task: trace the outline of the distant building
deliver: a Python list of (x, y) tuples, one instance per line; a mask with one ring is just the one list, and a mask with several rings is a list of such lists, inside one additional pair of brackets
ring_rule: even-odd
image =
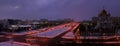
[[(94, 42), (96, 42), (95, 40), (99, 40), (101, 41), (100, 42), (106, 40), (110, 41), (113, 40), (111, 37), (112, 36), (117, 39), (119, 38), (117, 37), (115, 37), (119, 34), (120, 24), (120, 17), (114, 17), (110, 15), (112, 14), (108, 13), (104, 8), (98, 15), (97, 17), (92, 17), (92, 20), (90, 21), (82, 21), (80, 22), (79, 31), (78, 35), (75, 35), (78, 41), (79, 39), (79, 41), (83, 39), (81, 38), (85, 39), (85, 43), (86, 41), (89, 42), (89, 39), (91, 43), (93, 39)], [(108, 37), (103, 37), (106, 36)], [(97, 41), (98, 43), (99, 41)]]
[(18, 25), (23, 23), (23, 21), (22, 20), (12, 19), (2, 19), (4, 20), (0, 20), (0, 25), (2, 29), (0, 30), (6, 30), (4, 31), (11, 29), (11, 25)]
[(107, 13), (105, 9), (103, 9), (98, 16), (99, 17), (95, 17), (94, 16), (93, 21), (96, 20), (96, 27), (94, 28), (112, 28), (113, 25), (111, 17), (112, 18), (111, 16), (110, 18), (110, 13)]
[(92, 20), (90, 21), (81, 21), (80, 24), (80, 28), (79, 29), (84, 32), (90, 32), (88, 31), (92, 32), (105, 33), (109, 33), (107, 32), (112, 33), (117, 33), (117, 29), (118, 31), (120, 28), (120, 17), (114, 17), (110, 15), (112, 14), (108, 13), (104, 8), (98, 15), (97, 17), (92, 17)]
[(74, 20), (70, 18), (66, 18), (62, 20), (66, 22), (70, 22), (74, 21)]
[(11, 29), (17, 32), (22, 31), (32, 30), (32, 26), (30, 25), (11, 25)]
[(119, 25), (120, 21), (120, 17), (112, 17), (110, 13), (108, 13), (104, 8), (98, 15), (98, 17), (94, 17), (92, 18), (92, 22), (95, 26), (95, 29), (104, 30), (109, 30), (114, 31), (118, 28), (120, 24)]

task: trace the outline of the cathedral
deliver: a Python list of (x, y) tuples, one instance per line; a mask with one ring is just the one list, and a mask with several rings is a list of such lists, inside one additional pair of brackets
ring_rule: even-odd
[[(117, 21), (119, 23), (120, 18), (118, 17), (112, 17), (110, 13), (108, 13), (104, 8), (98, 15), (98, 17), (93, 17), (92, 20), (93, 24), (95, 24), (95, 27), (94, 28), (100, 31), (101, 31), (101, 30), (106, 32), (111, 31), (115, 31)], [(115, 21), (116, 21), (116, 22), (115, 23)]]

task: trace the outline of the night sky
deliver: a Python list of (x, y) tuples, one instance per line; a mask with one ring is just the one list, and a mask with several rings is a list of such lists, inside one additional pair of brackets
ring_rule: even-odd
[(0, 0), (0, 19), (8, 19), (6, 18), (13, 19), (20, 19), (27, 20), (25, 19), (29, 20), (28, 19), (32, 20), (37, 19), (42, 19), (44, 18), (52, 20), (56, 19), (71, 18), (75, 19), (76, 20), (87, 20), (92, 18), (90, 17), (97, 16), (99, 12), (103, 9), (103, 7), (109, 12), (110, 12), (112, 16), (120, 16), (120, 0)]

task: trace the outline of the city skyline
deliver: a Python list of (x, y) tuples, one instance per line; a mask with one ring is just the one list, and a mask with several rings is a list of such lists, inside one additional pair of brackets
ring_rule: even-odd
[(110, 1), (106, 0), (0, 0), (0, 18), (3, 19), (9, 18), (12, 19), (24, 19), (22, 20), (29, 19), (31, 20), (44, 18), (47, 19), (53, 19), (51, 20), (58, 19), (71, 18), (77, 20), (88, 20), (92, 17), (94, 16), (98, 16), (98, 15), (103, 8), (104, 7), (107, 11), (111, 13), (111, 16), (118, 16), (120, 15), (119, 11), (120, 13), (120, 6), (119, 4), (120, 0), (108, 0)]

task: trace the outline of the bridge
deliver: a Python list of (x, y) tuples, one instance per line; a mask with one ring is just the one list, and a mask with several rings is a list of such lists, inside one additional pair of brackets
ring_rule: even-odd
[[(109, 44), (114, 43), (120, 43), (119, 40), (119, 36), (114, 36), (116, 35), (110, 36), (88, 36), (80, 35), (79, 32), (80, 32), (79, 27), (80, 23), (78, 22), (72, 22), (70, 23), (66, 23), (61, 25), (50, 27), (45, 28), (41, 29), (33, 30), (25, 32), (17, 33), (12, 33), (12, 38), (13, 36), (14, 41), (27, 43), (35, 45), (37, 44), (38, 45), (46, 46), (50, 45), (53, 46), (54, 43), (54, 45), (58, 44), (71, 43), (75, 43), (79, 44), (84, 43), (88, 43), (89, 42), (90, 43), (99, 43), (102, 44), (100, 43), (104, 44), (102, 43), (107, 44), (111, 43)], [(109, 39), (114, 39), (119, 41), (109, 41)], [(91, 42), (93, 41), (99, 41), (97, 42)], [(85, 41), (89, 41), (87, 42)]]
[[(65, 39), (69, 39), (67, 37), (69, 36), (65, 36), (66, 34), (70, 35), (68, 34), (69, 32), (73, 33), (73, 29), (74, 30), (76, 30), (76, 29), (79, 25), (79, 23), (77, 22), (70, 22), (72, 23), (67, 23), (56, 26), (44, 28), (42, 29), (32, 30), (18, 33), (12, 33), (12, 34), (7, 36), (7, 38), (11, 38), (10, 39), (12, 38), (14, 41), (19, 42), (32, 44), (36, 44), (45, 45), (43, 46), (48, 45), (52, 44), (57, 43), (62, 40)], [(75, 38), (73, 37), (72, 37), (73, 39)], [(73, 35), (75, 34), (72, 34), (72, 36)], [(64, 39), (63, 37), (64, 35)]]

